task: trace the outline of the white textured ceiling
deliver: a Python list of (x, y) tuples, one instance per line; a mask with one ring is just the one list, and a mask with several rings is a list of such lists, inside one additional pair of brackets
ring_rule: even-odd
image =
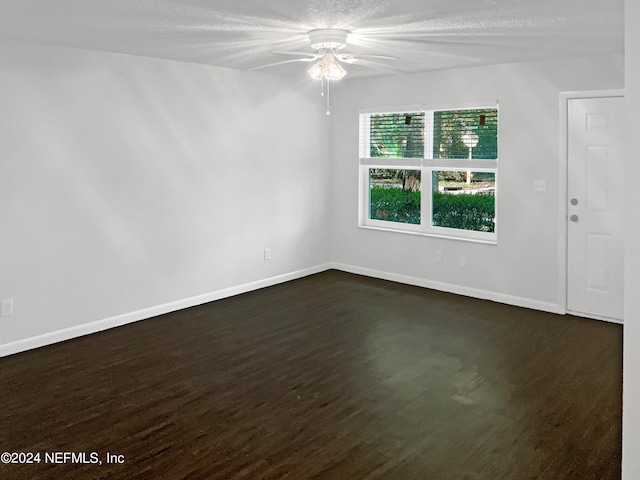
[[(274, 50), (311, 51), (306, 32), (318, 28), (342, 28), (352, 32), (345, 52), (396, 56), (398, 60), (384, 62), (378, 69), (349, 65), (350, 76), (374, 75), (539, 59), (617, 53), (623, 52), (624, 37), (623, 0), (233, 0), (0, 0), (0, 37), (11, 39), (172, 59), (242, 69), (249, 69), (288, 58), (269, 53)], [(297, 74), (307, 69), (309, 64), (296, 63), (267, 68), (263, 71), (282, 74)]]

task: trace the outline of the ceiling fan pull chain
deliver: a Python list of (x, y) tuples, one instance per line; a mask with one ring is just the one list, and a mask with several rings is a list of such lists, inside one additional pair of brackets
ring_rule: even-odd
[(330, 108), (330, 80), (327, 80), (327, 106), (326, 115), (331, 115)]

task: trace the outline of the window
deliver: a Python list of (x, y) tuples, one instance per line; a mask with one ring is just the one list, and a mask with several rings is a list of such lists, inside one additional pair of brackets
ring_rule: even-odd
[(360, 113), (360, 165), (361, 175), (360, 198), (360, 226), (466, 239), (496, 243), (496, 202), (498, 146), (498, 108), (494, 106), (440, 110), (429, 110), (419, 107)]

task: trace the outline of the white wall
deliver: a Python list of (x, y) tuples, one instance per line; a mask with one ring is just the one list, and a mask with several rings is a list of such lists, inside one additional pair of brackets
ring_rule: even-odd
[[(333, 232), (338, 232), (332, 244), (331, 260), (351, 269), (415, 283), (555, 311), (560, 303), (559, 286), (560, 199), (559, 195), (560, 159), (559, 93), (565, 91), (623, 88), (624, 64), (622, 56), (588, 59), (580, 59), (447, 70), (428, 73), (357, 80), (335, 89), (332, 130), (333, 146), (331, 187)], [(358, 110), (363, 107), (423, 104), (441, 106), (479, 103), (499, 100), (499, 177), (497, 202), (498, 216), (498, 245), (485, 245), (445, 239), (361, 229), (357, 227), (358, 197)], [(547, 193), (532, 192), (535, 179), (546, 179)], [(467, 267), (458, 267), (459, 253), (466, 254)], [(443, 263), (435, 263), (435, 250), (443, 253)]]
[(640, 478), (640, 301), (640, 251), (637, 247), (640, 236), (640, 203), (638, 199), (640, 172), (640, 157), (637, 146), (631, 144), (637, 143), (640, 130), (640, 31), (637, 27), (640, 20), (640, 3), (636, 0), (627, 0), (625, 4), (626, 40), (625, 48), (626, 62), (626, 93), (628, 136), (629, 142), (626, 169), (626, 218), (625, 291), (624, 358), (623, 401), (623, 480), (635, 480)]
[[(0, 47), (0, 298), (13, 298), (15, 315), (1, 319), (0, 348), (5, 354), (23, 347), (19, 341), (93, 322), (311, 268), (327, 263), (325, 219), (328, 129), (322, 106), (307, 84), (262, 74), (132, 56), (5, 42)], [(272, 247), (273, 257), (268, 263), (263, 260), (263, 247)]]

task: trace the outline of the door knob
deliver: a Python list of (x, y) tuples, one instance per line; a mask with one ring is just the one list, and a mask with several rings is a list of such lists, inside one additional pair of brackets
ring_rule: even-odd
[(579, 218), (577, 215), (573, 214), (568, 218), (573, 222), (577, 222)]

